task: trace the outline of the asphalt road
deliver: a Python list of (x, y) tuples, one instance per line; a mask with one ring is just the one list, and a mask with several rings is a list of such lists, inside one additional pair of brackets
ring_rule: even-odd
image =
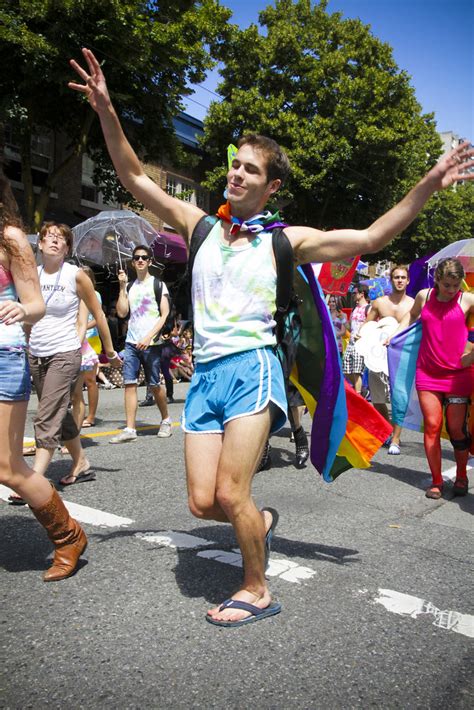
[[(123, 422), (122, 391), (101, 392), (98, 426), (88, 431), (84, 442), (98, 480), (69, 487), (61, 494), (81, 515), (90, 543), (78, 573), (64, 582), (47, 584), (41, 581), (52, 547), (29, 511), (0, 501), (1, 708), (161, 708), (272, 709), (301, 708), (472, 708), (474, 624), (473, 571), (474, 495), (431, 502), (422, 495), (429, 478), (420, 435), (404, 432), (401, 457), (391, 457), (381, 449), (371, 470), (346, 472), (332, 484), (325, 484), (311, 467), (296, 471), (287, 430), (272, 439), (273, 468), (256, 476), (253, 492), (259, 505), (271, 505), (280, 511), (269, 573), (271, 590), (283, 607), (280, 615), (237, 629), (216, 628), (205, 622), (205, 610), (229, 596), (239, 584), (241, 570), (231, 527), (194, 519), (187, 510), (183, 455), (183, 434), (177, 425), (170, 440), (156, 438), (157, 409), (139, 409), (140, 435), (137, 442), (112, 446), (107, 441)], [(67, 458), (56, 455), (48, 475), (56, 482), (68, 471)], [(178, 421), (187, 385), (178, 385), (171, 414)], [(454, 466), (451, 448), (445, 445), (444, 470)]]

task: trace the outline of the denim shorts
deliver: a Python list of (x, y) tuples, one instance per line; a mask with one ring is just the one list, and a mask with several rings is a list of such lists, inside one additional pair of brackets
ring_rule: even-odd
[(8, 347), (6, 348), (0, 348), (0, 401), (28, 401), (31, 393), (31, 384), (30, 371), (26, 351), (23, 347)]
[(280, 363), (270, 347), (246, 351), (201, 364), (196, 365), (187, 396), (182, 418), (182, 429), (188, 433), (222, 433), (226, 423), (233, 419), (258, 413), (272, 402), (277, 407), (277, 413), (272, 422), (271, 433), (278, 431), (285, 425), (287, 417), (287, 401), (283, 373)]
[(138, 379), (140, 366), (143, 365), (146, 383), (152, 387), (156, 386), (160, 384), (160, 352), (158, 346), (151, 346), (144, 350), (139, 350), (134, 344), (126, 343), (125, 348), (123, 371), (123, 377), (124, 385), (133, 384), (138, 384)]

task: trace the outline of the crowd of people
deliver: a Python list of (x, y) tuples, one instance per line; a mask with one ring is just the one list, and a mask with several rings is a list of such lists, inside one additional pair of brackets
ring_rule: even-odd
[[(279, 514), (273, 507), (256, 508), (250, 487), (270, 435), (283, 427), (288, 415), (287, 387), (275, 352), (274, 313), (276, 294), (276, 277), (271, 235), (274, 224), (281, 224), (280, 214), (264, 209), (288, 177), (290, 166), (286, 154), (273, 139), (251, 133), (241, 138), (227, 175), (227, 200), (195, 257), (191, 276), (194, 336), (192, 360), (186, 333), (163, 332), (169, 311), (167, 288), (149, 273), (151, 254), (147, 248), (137, 247), (133, 253), (134, 278), (129, 282), (122, 271), (116, 314), (129, 317), (123, 359), (114, 350), (110, 331), (89, 274), (66, 261), (71, 249), (71, 231), (64, 225), (46, 223), (40, 233), (41, 266), (37, 268), (20, 224), (6, 203), (6, 185), (2, 185), (0, 248), (0, 480), (28, 504), (55, 546), (55, 555), (44, 581), (60, 580), (73, 573), (88, 541), (80, 525), (71, 518), (55, 488), (44, 477), (56, 447), (62, 442), (72, 458), (71, 470), (61, 483), (68, 485), (93, 478), (94, 472), (80, 444), (79, 424), (95, 422), (94, 393), (86, 420), (80, 402), (73, 413), (67, 407), (82, 372), (97, 372), (96, 352), (91, 342), (96, 327), (111, 368), (123, 368), (126, 426), (110, 443), (125, 443), (136, 440), (137, 387), (141, 368), (161, 416), (158, 438), (170, 437), (170, 364), (174, 361), (182, 375), (191, 379), (182, 418), (189, 507), (194, 516), (232, 524), (243, 558), (243, 583), (231, 597), (207, 611), (206, 620), (213, 625), (235, 627), (278, 614), (282, 606), (272, 598), (265, 575)], [(402, 328), (420, 317), (423, 329), (416, 381), (425, 422), (425, 449), (434, 482), (426, 494), (433, 499), (442, 496), (440, 434), (443, 406), (457, 463), (457, 475), (453, 490), (458, 496), (467, 493), (466, 465), (470, 442), (465, 418), (472, 386), (474, 354), (467, 337), (467, 317), (474, 312), (474, 295), (461, 291), (463, 272), (460, 262), (454, 260), (438, 265), (433, 289), (419, 293), (414, 302), (406, 299), (407, 270), (399, 265), (392, 273), (393, 293), (368, 305), (364, 289), (357, 291), (357, 304), (350, 320), (351, 340), (344, 358), (344, 369), (356, 389), (360, 387), (361, 366), (353, 347), (369, 321), (391, 315)], [(432, 194), (461, 180), (474, 178), (466, 169), (474, 150), (464, 143), (440, 160), (397, 205), (365, 229), (339, 229), (327, 232), (305, 226), (286, 226), (283, 231), (297, 263), (334, 261), (380, 250), (409, 225)], [(83, 94), (99, 117), (107, 147), (121, 182), (135, 197), (190, 242), (198, 225), (210, 218), (197, 206), (169, 195), (147, 176), (123, 131), (108, 93), (105, 78), (93, 52), (82, 50), (87, 69), (70, 61), (83, 83), (70, 82), (69, 87)], [(38, 397), (35, 425), (36, 454), (32, 468), (26, 465), (22, 455), (22, 440), (30, 388), (30, 369)], [(330, 302), (331, 317), (341, 337), (347, 326), (336, 298)], [(380, 391), (373, 404), (387, 417), (384, 381), (370, 385)], [(391, 445), (400, 446), (400, 432), (394, 429)], [(165, 361), (168, 366), (163, 387), (159, 378)], [(298, 417), (294, 436), (303, 428)]]

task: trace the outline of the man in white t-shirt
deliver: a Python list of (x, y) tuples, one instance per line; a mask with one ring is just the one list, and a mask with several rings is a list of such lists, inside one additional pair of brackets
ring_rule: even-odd
[(132, 259), (137, 278), (127, 291), (127, 277), (122, 269), (118, 275), (120, 290), (117, 302), (117, 314), (123, 319), (130, 313), (125, 346), (123, 373), (125, 397), (126, 427), (109, 441), (113, 444), (129, 442), (137, 440), (136, 425), (136, 413), (138, 404), (137, 391), (140, 366), (144, 368), (146, 382), (152, 391), (162, 417), (158, 437), (165, 438), (171, 436), (171, 422), (168, 412), (165, 388), (160, 385), (160, 358), (158, 344), (159, 336), (169, 313), (168, 291), (165, 284), (161, 283), (161, 300), (158, 304), (154, 277), (149, 272), (149, 265), (152, 259), (151, 248), (138, 246), (133, 249)]

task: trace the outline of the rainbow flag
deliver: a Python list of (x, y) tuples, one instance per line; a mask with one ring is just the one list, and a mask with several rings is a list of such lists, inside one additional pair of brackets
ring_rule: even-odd
[(311, 462), (326, 481), (331, 482), (342, 472), (352, 467), (368, 469), (372, 457), (391, 433), (392, 428), (378, 412), (346, 383), (342, 373), (341, 361), (331, 320), (324, 296), (310, 263), (297, 268), (294, 283), (296, 293), (301, 301), (300, 312), (303, 326), (295, 363), (290, 378), (300, 392), (312, 417), (311, 440)]
[(392, 423), (417, 431), (423, 431), (423, 421), (415, 385), (416, 364), (421, 340), (422, 330), (422, 322), (418, 319), (415, 323), (393, 337), (388, 348), (388, 361), (392, 411)]
[[(412, 430), (420, 432), (424, 432), (424, 424), (415, 384), (416, 364), (421, 340), (422, 330), (422, 321), (418, 320), (405, 330), (393, 337), (388, 348), (388, 361), (391, 391), (392, 417), (393, 423)], [(473, 392), (468, 419), (471, 435), (474, 434), (474, 394)], [(443, 424), (441, 434), (442, 438), (449, 439), (446, 424), (445, 412), (443, 410)], [(474, 440), (470, 450), (474, 454)], [(392, 384), (396, 382), (396, 388)]]

